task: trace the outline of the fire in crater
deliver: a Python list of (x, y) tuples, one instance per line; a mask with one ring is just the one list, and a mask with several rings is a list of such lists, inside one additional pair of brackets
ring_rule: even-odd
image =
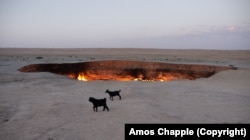
[(87, 80), (83, 74), (78, 74), (78, 75), (77, 79), (81, 81), (87, 81)]
[(207, 78), (220, 71), (226, 70), (233, 69), (232, 67), (218, 66), (201, 65), (185, 64), (175, 64), (155, 62), (134, 61), (120, 60), (107, 60), (103, 61), (96, 61), (76, 63), (49, 64), (33, 64), (25, 66), (19, 69), (19, 71), (24, 72), (51, 72), (57, 74), (64, 75), (74, 79), (82, 81), (101, 80), (107, 80), (128, 81), (168, 81), (182, 79), (186, 79), (193, 80), (199, 78)]

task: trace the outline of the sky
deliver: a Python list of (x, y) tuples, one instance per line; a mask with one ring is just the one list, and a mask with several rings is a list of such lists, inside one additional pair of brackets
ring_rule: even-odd
[(98, 0), (4, 0), (0, 0), (0, 48), (10, 47), (13, 48), (105, 48), (152, 48), (175, 49), (205, 49), (250, 50), (250, 0)]

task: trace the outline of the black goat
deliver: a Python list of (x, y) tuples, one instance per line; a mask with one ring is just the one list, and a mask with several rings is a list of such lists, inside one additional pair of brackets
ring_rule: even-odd
[(91, 98), (90, 96), (89, 101), (93, 103), (93, 110), (97, 112), (98, 110), (96, 109), (100, 106), (103, 106), (103, 112), (106, 108), (108, 112), (109, 110), (109, 109), (106, 103), (106, 98), (102, 99), (96, 99), (92, 97)]
[(121, 99), (121, 98), (120, 94), (121, 90), (113, 91), (109, 91), (107, 88), (106, 93), (108, 93), (110, 96), (110, 98), (113, 102), (113, 96), (119, 96), (120, 101)]

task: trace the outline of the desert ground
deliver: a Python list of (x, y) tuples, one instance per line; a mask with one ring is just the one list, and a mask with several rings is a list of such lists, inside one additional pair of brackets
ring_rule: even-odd
[[(250, 51), (201, 50), (174, 50), (152, 49), (9, 49), (2, 49), (0, 51), (0, 139), (5, 140), (12, 140), (16, 139), (23, 140), (69, 140), (89, 139), (102, 140), (120, 140), (124, 139), (124, 124), (129, 123), (250, 123)], [(156, 62), (178, 63), (183, 64), (195, 64), (224, 66), (233, 65), (239, 69), (235, 70), (229, 70), (217, 73), (211, 77), (192, 80), (179, 80), (160, 82), (130, 81), (125, 82), (115, 81), (78, 81), (67, 77), (46, 72), (30, 73), (23, 73), (18, 71), (19, 68), (26, 65), (40, 63), (69, 63), (91, 61), (96, 60), (134, 60)], [(98, 112), (94, 112), (91, 104), (88, 100), (90, 96), (98, 98), (107, 98), (107, 104), (110, 111), (102, 111), (102, 107), (99, 108)], [(109, 95), (105, 93), (106, 89), (113, 90), (121, 89), (122, 101), (115, 97), (113, 102), (109, 99)]]

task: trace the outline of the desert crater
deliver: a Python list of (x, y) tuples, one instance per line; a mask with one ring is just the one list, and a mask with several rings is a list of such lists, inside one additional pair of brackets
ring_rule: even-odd
[(167, 81), (179, 79), (186, 79), (193, 80), (199, 78), (206, 78), (211, 76), (216, 73), (225, 70), (236, 69), (232, 67), (218, 66), (205, 65), (183, 64), (177, 64), (154, 62), (135, 61), (123, 60), (104, 60), (102, 61), (92, 61), (75, 63), (49, 64), (33, 64), (25, 66), (19, 69), (19, 71), (24, 72), (51, 72), (57, 74), (65, 75), (72, 78), (85, 81), (94, 80), (108, 80), (129, 81), (133, 80), (138, 81)]

